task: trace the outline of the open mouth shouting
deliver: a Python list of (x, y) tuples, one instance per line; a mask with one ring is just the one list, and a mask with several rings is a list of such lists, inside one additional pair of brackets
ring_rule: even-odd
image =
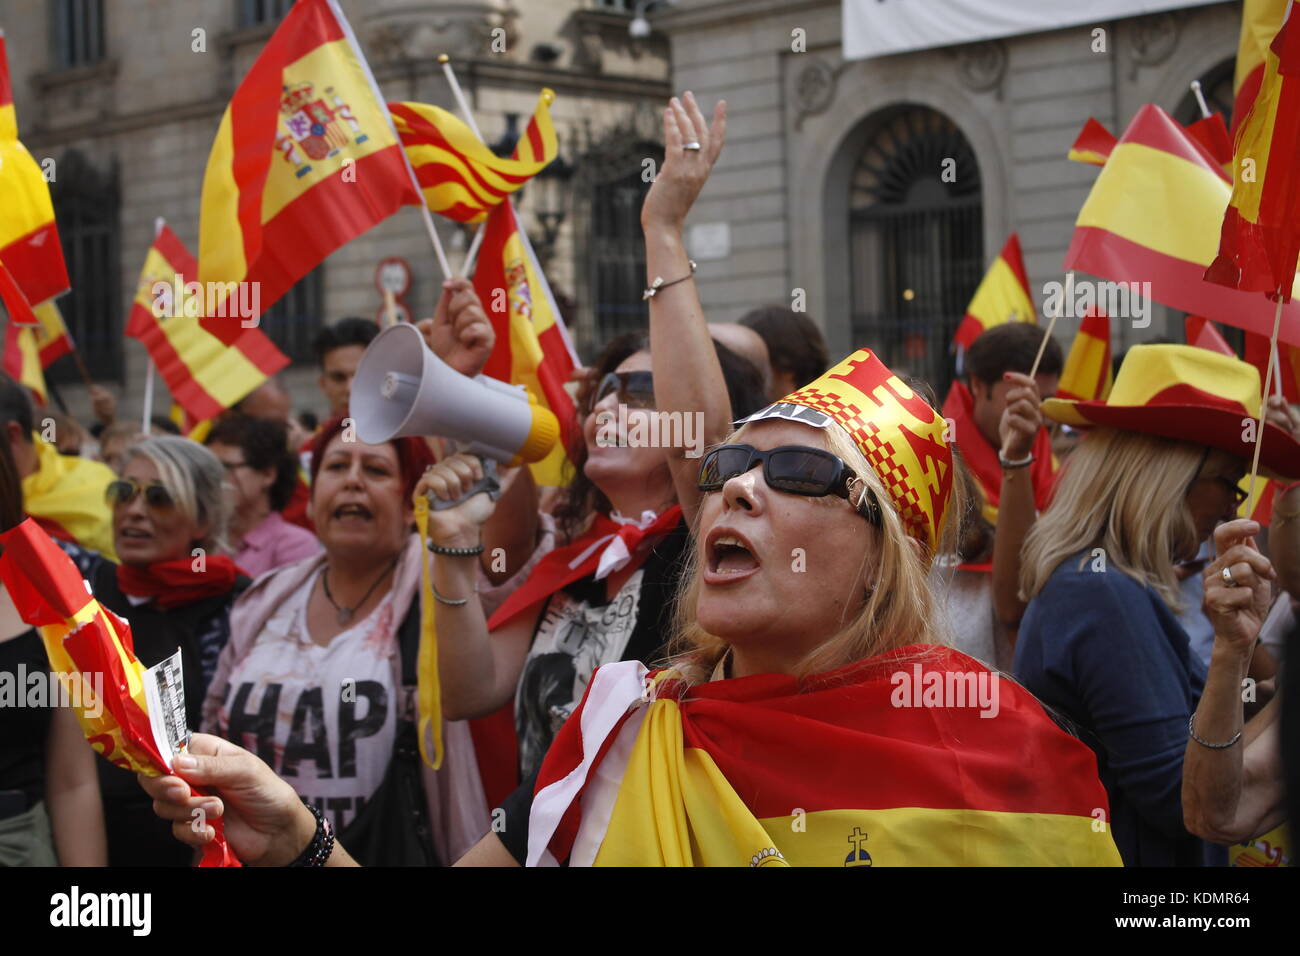
[(336, 521), (351, 523), (352, 522), (367, 522), (373, 520), (373, 513), (364, 505), (357, 503), (347, 503), (336, 507), (332, 513), (332, 517)]
[(736, 583), (756, 574), (762, 565), (752, 544), (741, 534), (733, 529), (715, 526), (708, 534), (705, 541), (705, 566), (703, 578), (705, 584), (717, 586)]

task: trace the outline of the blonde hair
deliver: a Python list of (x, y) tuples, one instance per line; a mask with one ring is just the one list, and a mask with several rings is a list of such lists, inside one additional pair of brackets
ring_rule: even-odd
[(176, 500), (178, 509), (197, 526), (209, 523), (208, 535), (197, 542), (208, 551), (214, 553), (227, 551), (226, 534), (230, 511), (230, 504), (225, 486), (226, 473), (224, 465), (209, 449), (187, 438), (167, 435), (146, 438), (131, 445), (125, 452), (124, 463), (141, 456), (155, 465), (161, 481)]
[(1191, 443), (1110, 428), (1095, 428), (1072, 453), (1060, 477), (1052, 501), (1030, 531), (1022, 549), (1020, 592), (1025, 600), (1033, 600), (1059, 565), (1074, 553), (1103, 548), (1106, 565), (1153, 589), (1176, 612), (1180, 610), (1179, 587), (1174, 571), (1174, 561), (1194, 556), (1200, 542), (1184, 497), (1201, 464), (1205, 449)]
[[(935, 596), (928, 579), (932, 554), (927, 546), (909, 538), (902, 520), (878, 476), (847, 433), (835, 424), (824, 429), (828, 450), (842, 459), (875, 494), (881, 506), (882, 521), (879, 530), (863, 521), (864, 529), (875, 537), (875, 581), (872, 590), (852, 615), (835, 634), (825, 640), (796, 665), (793, 674), (802, 680), (908, 644), (949, 644), (940, 627)], [(696, 620), (702, 579), (698, 546), (688, 548), (678, 599), (674, 611), (673, 636), (669, 646), (671, 664), (688, 684), (704, 681), (731, 647), (726, 641), (705, 631)], [(860, 585), (872, 570), (872, 553), (867, 552), (857, 578)], [(945, 545), (952, 536), (956, 521), (946, 520), (940, 536)], [(864, 520), (837, 510), (824, 512), (841, 520)], [(947, 519), (961, 510), (958, 502), (951, 502), (946, 513)], [(691, 541), (699, 542), (698, 511)], [(726, 442), (739, 441), (743, 428), (726, 438)]]

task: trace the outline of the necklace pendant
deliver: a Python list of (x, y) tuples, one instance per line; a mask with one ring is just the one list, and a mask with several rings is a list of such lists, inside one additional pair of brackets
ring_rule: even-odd
[(336, 618), (339, 625), (345, 626), (349, 623), (353, 616), (353, 609), (345, 608), (340, 607), (337, 610)]

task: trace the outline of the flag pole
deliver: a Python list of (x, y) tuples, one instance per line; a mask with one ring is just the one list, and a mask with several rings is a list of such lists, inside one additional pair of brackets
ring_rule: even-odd
[[(470, 129), (479, 140), (486, 146), (486, 141), (477, 124), (471, 109), (450, 63), (450, 56), (444, 53), (437, 56), (437, 61), (441, 66), (457, 105)], [(479, 224), (467, 253), (462, 268), (462, 275), (468, 277), (471, 272), (486, 229), (486, 219)], [(510, 201), (508, 195), (504, 201)]]
[(1066, 275), (1060, 306), (1050, 318), (1037, 354), (1029, 374), (1030, 379), (1035, 377), (1040, 363), (1057, 320), (1064, 311), (1066, 301), (1073, 298), (1074, 273), (1072, 269)]
[(1274, 324), (1270, 342), (1270, 359), (1263, 388), (1260, 413), (1255, 433), (1255, 444), (1248, 488), (1248, 501), (1253, 501), (1264, 428), (1267, 400), (1273, 375), (1274, 364), (1277, 360), (1277, 348), (1283, 304), (1283, 292), (1279, 289), (1276, 303)]
[(1209, 118), (1211, 114), (1203, 94), (1202, 86), (1199, 80), (1193, 80), (1190, 85), (1192, 91), (1195, 97), (1203, 119)]
[(151, 420), (154, 394), (155, 374), (155, 366), (152, 358), (148, 358), (144, 395), (142, 417), (142, 429), (145, 436), (151, 435)]

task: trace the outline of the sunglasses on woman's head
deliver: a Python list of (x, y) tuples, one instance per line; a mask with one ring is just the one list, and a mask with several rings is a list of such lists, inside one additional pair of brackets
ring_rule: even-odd
[(862, 485), (863, 492), (856, 507), (873, 525), (879, 526), (881, 518), (879, 502), (874, 494), (839, 457), (821, 449), (804, 446), (783, 446), (763, 451), (746, 444), (726, 444), (713, 449), (706, 454), (701, 465), (698, 487), (703, 492), (718, 491), (731, 478), (748, 472), (756, 463), (762, 462), (765, 482), (775, 490), (811, 497), (838, 496), (852, 501), (850, 492), (854, 484)]
[(610, 372), (603, 377), (596, 392), (592, 403), (594, 407), (610, 394), (617, 392), (620, 403), (630, 407), (651, 409), (655, 407), (653, 379), (651, 371), (633, 371), (629, 372)]
[(110, 507), (128, 504), (143, 492), (146, 506), (155, 509), (162, 510), (174, 508), (176, 503), (169, 490), (160, 482), (142, 483), (136, 479), (117, 479), (107, 486), (106, 501)]

